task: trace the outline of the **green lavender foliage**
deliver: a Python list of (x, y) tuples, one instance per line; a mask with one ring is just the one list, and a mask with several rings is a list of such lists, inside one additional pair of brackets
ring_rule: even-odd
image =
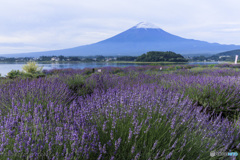
[[(73, 70), (69, 69), (61, 70), (44, 71), (47, 77), (36, 79), (9, 79), (5, 82), (0, 84), (0, 101), (1, 105), (0, 112), (0, 159), (118, 159), (207, 159), (226, 159), (230, 157), (210, 157), (210, 151), (236, 152), (240, 153), (240, 122), (236, 112), (239, 107), (238, 95), (239, 91), (238, 87), (239, 83), (238, 77), (239, 71), (232, 69), (227, 70), (223, 68), (214, 70), (206, 69), (192, 71), (186, 68), (173, 66), (171, 72), (167, 71), (167, 67), (160, 71), (158, 66), (144, 66), (140, 67), (127, 67), (123, 69), (113, 68), (103, 68), (101, 73), (89, 73), (90, 69), (80, 70)], [(84, 92), (88, 88), (91, 92)], [(234, 114), (236, 118), (230, 119)]]

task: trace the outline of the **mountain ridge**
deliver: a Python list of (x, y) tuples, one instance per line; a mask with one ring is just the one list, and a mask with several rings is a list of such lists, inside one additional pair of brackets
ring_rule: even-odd
[[(96, 43), (65, 49), (49, 51), (25, 53), (21, 54), (21, 56), (28, 56), (30, 55), (34, 57), (41, 56), (50, 56), (54, 55), (56, 56), (60, 55), (69, 56), (88, 56), (95, 55), (112, 56), (127, 55), (136, 56), (140, 55), (149, 51), (172, 51), (176, 53), (184, 55), (189, 54), (214, 54), (230, 50), (240, 49), (240, 46), (236, 45), (226, 45), (215, 43), (211, 43), (203, 41), (191, 39), (183, 38), (169, 33), (154, 25), (149, 23), (141, 22), (129, 29), (114, 36)], [(14, 54), (15, 56), (18, 54)]]

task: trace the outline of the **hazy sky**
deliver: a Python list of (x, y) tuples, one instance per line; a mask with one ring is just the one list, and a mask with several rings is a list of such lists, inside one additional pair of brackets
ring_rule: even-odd
[(146, 0), (56, 0), (1, 0), (0, 7), (0, 54), (29, 52), (51, 50), (69, 48), (97, 42), (113, 36), (130, 28), (143, 21), (152, 23), (158, 26), (168, 32), (186, 38), (202, 40), (210, 42), (215, 42), (223, 44), (240, 44), (240, 0)]

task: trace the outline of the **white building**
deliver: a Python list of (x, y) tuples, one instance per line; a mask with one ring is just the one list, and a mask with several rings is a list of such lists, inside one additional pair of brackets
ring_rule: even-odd
[(51, 61), (59, 61), (59, 58), (57, 57), (53, 57), (52, 56)]

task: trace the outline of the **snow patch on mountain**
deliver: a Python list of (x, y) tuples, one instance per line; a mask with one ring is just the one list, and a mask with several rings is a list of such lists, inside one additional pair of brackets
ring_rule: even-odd
[(153, 24), (145, 22), (141, 22), (135, 26), (135, 28), (139, 28), (150, 29), (159, 29), (159, 27)]

